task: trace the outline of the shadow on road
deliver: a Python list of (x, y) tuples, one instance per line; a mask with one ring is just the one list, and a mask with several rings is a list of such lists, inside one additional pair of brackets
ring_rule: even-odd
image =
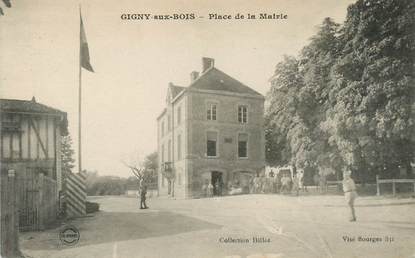
[[(220, 229), (222, 226), (187, 216), (170, 212), (162, 211), (154, 211), (145, 213), (125, 212), (99, 212), (93, 217), (79, 219), (70, 224), (77, 226), (80, 233), (80, 242), (73, 247), (93, 245), (105, 243), (166, 236), (195, 231), (210, 229)], [(49, 231), (34, 233), (31, 239), (23, 242), (23, 249), (40, 250), (55, 250), (59, 248), (67, 248), (63, 246), (58, 238), (59, 229)]]

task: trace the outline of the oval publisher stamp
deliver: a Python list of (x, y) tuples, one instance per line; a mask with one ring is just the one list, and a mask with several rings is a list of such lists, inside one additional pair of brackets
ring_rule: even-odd
[(67, 245), (72, 246), (78, 243), (80, 238), (80, 234), (78, 229), (74, 226), (73, 225), (69, 225), (64, 227), (60, 230), (59, 237), (59, 238), (63, 244)]

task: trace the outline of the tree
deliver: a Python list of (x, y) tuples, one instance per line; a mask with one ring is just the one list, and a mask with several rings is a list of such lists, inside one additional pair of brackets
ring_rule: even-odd
[(114, 176), (99, 176), (98, 171), (85, 171), (86, 177), (86, 188), (87, 194), (91, 196), (108, 195), (121, 195), (125, 194), (129, 180), (129, 179), (122, 178)]
[(296, 93), (302, 83), (302, 79), (299, 74), (299, 67), (298, 60), (293, 57), (285, 56), (283, 61), (277, 64), (273, 78), (271, 80), (271, 90), (266, 94), (267, 106), (265, 116), (266, 155), (267, 163), (271, 165), (284, 165), (292, 161), (292, 152), (291, 145), (288, 138), (288, 131), (292, 129), (292, 125), (296, 119)]
[(309, 154), (305, 164), (318, 170), (320, 174), (325, 175), (341, 171), (342, 159), (339, 154), (337, 146), (330, 145), (330, 135), (324, 131), (322, 125), (325, 124), (327, 112), (330, 107), (329, 94), (331, 87), (331, 80), (332, 68), (340, 54), (341, 50), (338, 36), (340, 33), (340, 24), (336, 23), (330, 18), (325, 18), (320, 26), (316, 35), (312, 37), (309, 44), (301, 50), (300, 59), (300, 72), (304, 82), (304, 87), (301, 88), (299, 95), (303, 97), (299, 101), (309, 103), (300, 110), (301, 116), (309, 129), (309, 141), (313, 142), (309, 146)]
[(267, 161), (271, 164), (283, 165), (290, 164), (301, 168), (310, 167), (317, 168), (321, 171), (332, 171), (331, 166), (337, 157), (328, 154), (336, 153), (328, 145), (328, 136), (319, 126), (325, 119), (325, 113), (328, 107), (329, 77), (333, 65), (338, 54), (338, 44), (336, 36), (338, 32), (339, 24), (333, 22), (330, 18), (326, 18), (320, 27), (317, 35), (312, 38), (310, 44), (303, 49), (299, 58), (286, 57), (277, 66), (271, 81), (271, 89), (267, 96), (268, 107), (265, 118), (267, 146)]
[(75, 152), (72, 148), (72, 140), (69, 134), (67, 136), (63, 136), (61, 139), (61, 158), (62, 160), (61, 165), (62, 173), (62, 177), (63, 183), (67, 177), (71, 172), (72, 174), (72, 169), (74, 168), (74, 164), (75, 160), (74, 160), (73, 156)]
[(411, 175), (411, 162), (415, 156), (415, 115), (415, 78), (414, 62), (415, 56), (415, 2), (408, 0), (360, 0), (349, 7), (346, 22), (341, 26), (333, 22), (329, 17), (324, 20), (317, 33), (304, 48), (298, 58), (292, 57), (286, 58), (278, 64), (271, 82), (271, 89), (267, 96), (267, 108), (265, 117), (267, 148), (267, 163), (272, 164), (291, 164), (302, 167), (309, 166), (316, 168), (323, 174), (338, 172), (345, 168), (353, 169), (363, 181), (377, 174), (384, 176), (395, 176), (401, 167), (405, 167)]
[(335, 63), (330, 95), (333, 104), (328, 114), (327, 130), (332, 136), (333, 141), (339, 148), (346, 164), (358, 171), (371, 171), (386, 176), (396, 176), (399, 166), (404, 166), (410, 174), (410, 163), (414, 156), (414, 139), (415, 123), (413, 114), (415, 101), (414, 74), (415, 39), (415, 2), (408, 0), (360, 0), (349, 7), (348, 13), (341, 37), (342, 53)]
[(150, 182), (148, 182), (153, 188), (156, 187), (157, 187), (158, 177), (158, 153), (156, 152), (154, 152), (146, 156), (143, 162), (143, 166), (146, 171), (148, 171), (150, 177), (148, 181)]
[(157, 170), (157, 154), (156, 152), (149, 155), (142, 161), (139, 160), (138, 155), (134, 155), (130, 158), (129, 162), (123, 161), (122, 162), (125, 166), (129, 168), (136, 179), (137, 181), (137, 187), (140, 192), (142, 186), (145, 185), (150, 185), (153, 183), (154, 179), (153, 180), (155, 174)]

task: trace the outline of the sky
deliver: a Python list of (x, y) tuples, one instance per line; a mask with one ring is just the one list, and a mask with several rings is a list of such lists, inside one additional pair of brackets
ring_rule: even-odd
[[(270, 86), (268, 80), (272, 75), (276, 64), (286, 55), (297, 55), (315, 33), (325, 17), (330, 17), (341, 24), (345, 19), (347, 8), (355, 0), (253, 0), (249, 1), (233, 0), (188, 1), (180, 0), (92, 0), (88, 1), (24, 0), (12, 1), (12, 8), (3, 8), (5, 15), (0, 17), (0, 98), (23, 99), (30, 100), (34, 95), (38, 102), (68, 112), (70, 134), (74, 142), (72, 147), (77, 150), (78, 110), (79, 31), (79, 8), (81, 7), (89, 48), (91, 63), (96, 73), (82, 70), (82, 154), (83, 169), (98, 171), (99, 175), (112, 175), (124, 177), (133, 175), (122, 162), (136, 162), (157, 149), (157, 132), (156, 119), (164, 107), (169, 82), (185, 87), (189, 85), (191, 71), (201, 71), (201, 57), (214, 57), (216, 67), (254, 89), (265, 95)], [(155, 15), (162, 14), (194, 14), (198, 18), (191, 20), (121, 20), (122, 14), (140, 14), (144, 13)], [(268, 20), (250, 19), (208, 20), (209, 14), (228, 15), (234, 16), (239, 13), (244, 15), (264, 13), (286, 14), (288, 19)]]

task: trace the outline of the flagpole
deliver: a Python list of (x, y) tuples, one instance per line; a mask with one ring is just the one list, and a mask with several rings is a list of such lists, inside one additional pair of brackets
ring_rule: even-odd
[[(81, 133), (82, 123), (82, 75), (81, 62), (82, 58), (81, 49), (81, 43), (80, 41), (79, 50), (79, 84), (78, 97), (79, 95), (78, 104), (78, 113), (79, 111), (78, 117), (79, 121), (78, 122), (78, 172), (81, 173), (82, 171), (82, 143), (81, 145), (82, 139), (82, 131)], [(80, 39), (81, 37), (81, 32), (82, 34), (81, 27), (81, 6), (79, 6), (80, 16)]]

